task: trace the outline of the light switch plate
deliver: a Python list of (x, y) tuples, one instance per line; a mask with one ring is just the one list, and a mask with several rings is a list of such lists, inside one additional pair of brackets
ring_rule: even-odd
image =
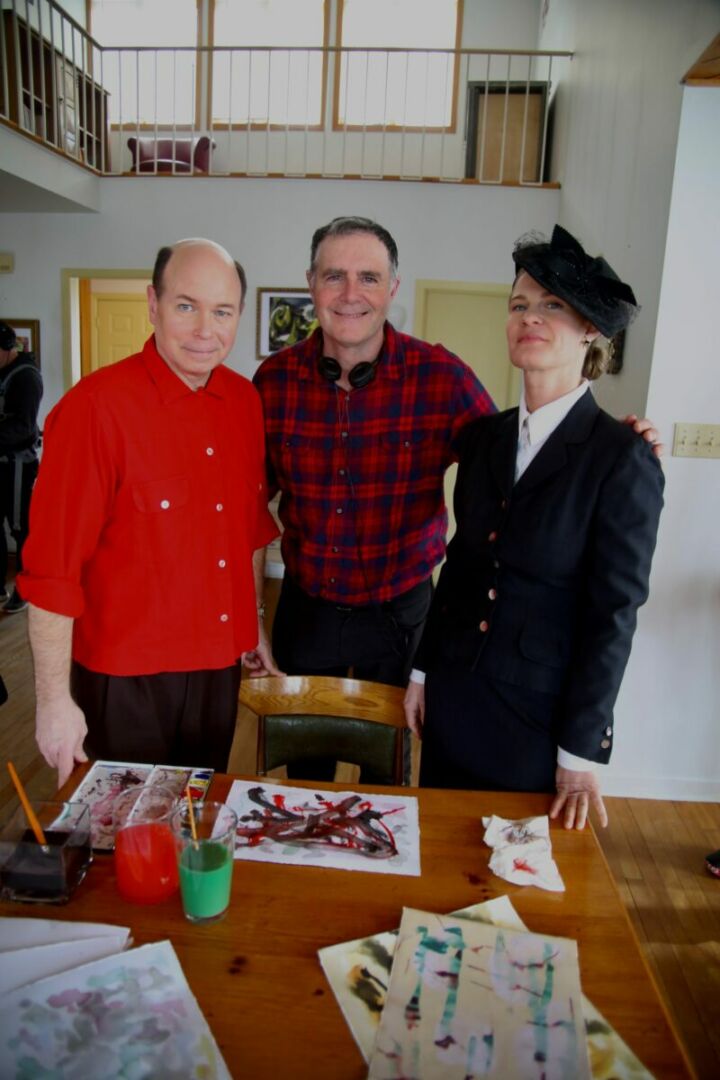
[(720, 458), (720, 425), (708, 424), (676, 423), (674, 429), (673, 456), (699, 458)]

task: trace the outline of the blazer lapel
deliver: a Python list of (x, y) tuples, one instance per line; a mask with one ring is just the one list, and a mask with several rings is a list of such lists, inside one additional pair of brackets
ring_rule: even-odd
[(565, 418), (547, 440), (515, 486), (516, 492), (520, 494), (541, 484), (565, 465), (568, 457), (567, 444), (584, 442), (589, 436), (599, 410), (591, 392), (587, 391), (572, 408)]
[(513, 489), (518, 433), (518, 408), (510, 409), (500, 419), (495, 439), (490, 448), (490, 458), (492, 474), (503, 496), (508, 498)]

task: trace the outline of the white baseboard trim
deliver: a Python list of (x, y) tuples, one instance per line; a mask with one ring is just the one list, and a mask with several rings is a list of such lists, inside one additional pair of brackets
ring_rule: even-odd
[(601, 776), (601, 786), (603, 794), (610, 796), (664, 800), (708, 802), (720, 802), (720, 780), (708, 780), (664, 777), (645, 777), (614, 775)]

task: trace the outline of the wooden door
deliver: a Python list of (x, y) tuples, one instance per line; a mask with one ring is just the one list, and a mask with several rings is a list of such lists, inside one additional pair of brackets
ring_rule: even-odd
[[(518, 403), (520, 385), (519, 373), (509, 363), (505, 332), (509, 286), (472, 283), (433, 281), (417, 281), (416, 287), (415, 334), (423, 340), (440, 343), (459, 356), (471, 367), (492, 397), (498, 409), (505, 409)], [(449, 514), (448, 537), (454, 533), (455, 525), (452, 509), (452, 496), (457, 468), (454, 464), (447, 472), (445, 480), (445, 496)]]
[(92, 295), (92, 322), (90, 371), (105, 366), (141, 350), (145, 342), (152, 333), (153, 328), (148, 319), (146, 298), (141, 294), (98, 293)]
[(549, 142), (550, 130), (545, 131), (547, 84), (542, 82), (470, 83), (468, 89), (468, 133), (465, 175), (485, 182), (504, 183), (537, 183), (543, 181), (543, 141), (547, 140), (544, 159), (548, 160), (550, 151)]

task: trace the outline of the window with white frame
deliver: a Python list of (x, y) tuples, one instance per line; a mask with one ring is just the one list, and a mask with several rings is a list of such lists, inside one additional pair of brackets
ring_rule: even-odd
[(213, 0), (212, 118), (214, 126), (251, 127), (316, 127), (321, 126), (324, 95), (325, 59), (322, 49), (326, 42), (326, 0)]
[(454, 125), (457, 63), (452, 51), (459, 46), (462, 6), (459, 0), (437, 0), (419, 5), (417, 0), (339, 0), (339, 43), (345, 49), (360, 49), (342, 54), (335, 98), (335, 125), (348, 128), (410, 128), (428, 130), (450, 130)]
[(138, 126), (187, 127), (196, 123), (196, 108), (198, 21), (198, 0), (90, 0), (89, 29), (94, 39), (103, 46), (102, 69), (98, 74), (109, 94), (109, 115), (112, 123), (130, 127)]

